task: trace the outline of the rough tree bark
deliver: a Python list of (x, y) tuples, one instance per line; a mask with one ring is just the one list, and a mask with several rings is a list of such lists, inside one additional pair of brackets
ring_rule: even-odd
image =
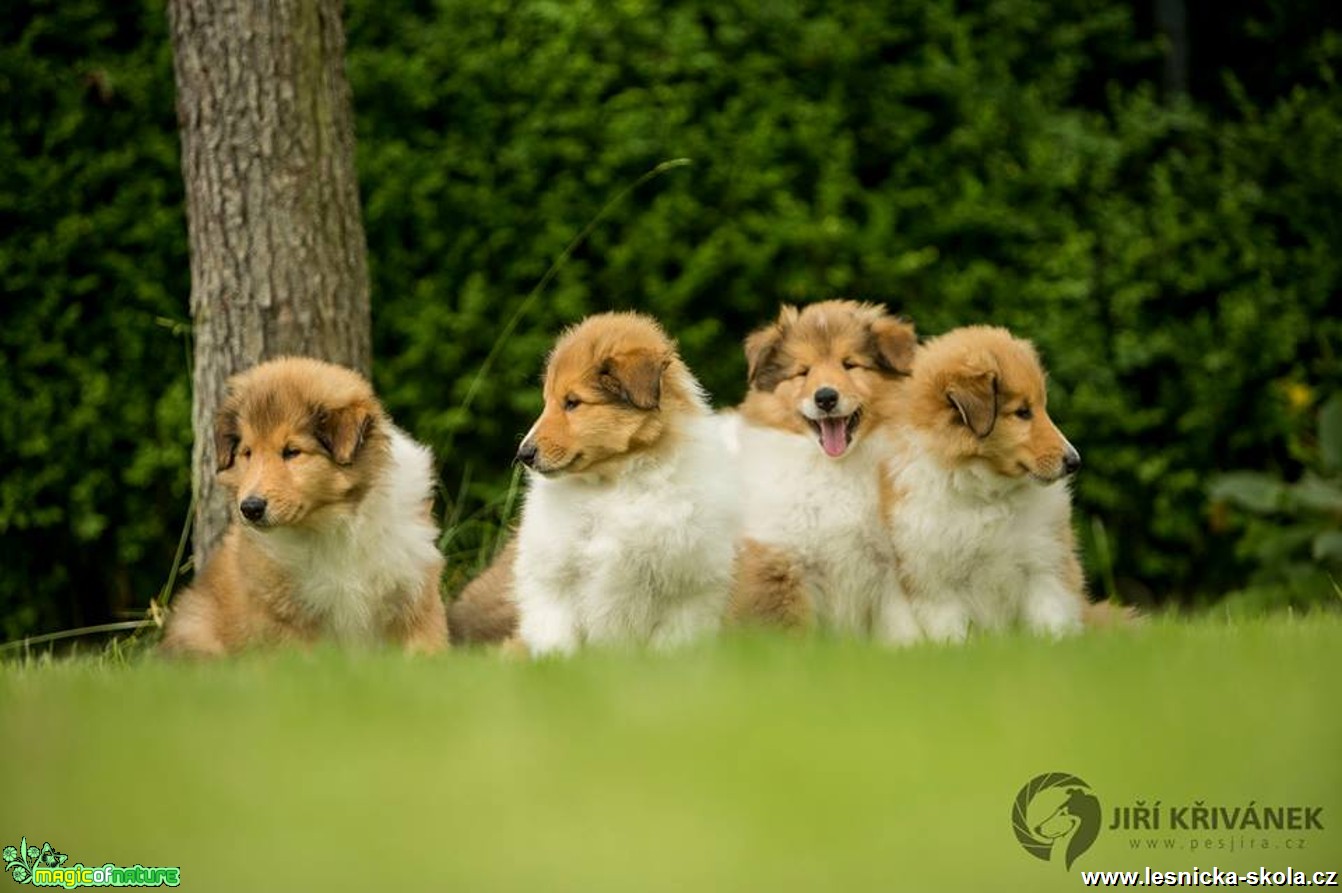
[(1157, 28), (1165, 37), (1163, 82), (1167, 96), (1181, 96), (1189, 93), (1190, 45), (1187, 20), (1187, 9), (1185, 0), (1155, 0), (1155, 18)]
[(351, 93), (344, 70), (344, 36), (340, 0), (169, 0), (191, 256), (191, 309), (194, 327), (193, 484), (198, 498), (192, 539), (197, 568), (227, 526), (228, 508), (216, 485), (212, 419), (230, 375), (265, 359), (286, 354), (311, 355), (369, 372), (371, 348), (366, 249), (356, 181)]

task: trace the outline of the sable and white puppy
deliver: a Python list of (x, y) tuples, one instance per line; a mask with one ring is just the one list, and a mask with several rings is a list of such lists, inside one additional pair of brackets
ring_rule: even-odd
[(887, 465), (886, 515), (903, 586), (923, 630), (932, 639), (962, 641), (972, 627), (995, 631), (1020, 622), (1033, 631), (1057, 635), (1079, 630), (1086, 610), (1083, 576), (1074, 550), (1068, 477), (1080, 467), (1080, 456), (1047, 414), (1045, 373), (1033, 345), (1000, 328), (977, 326), (954, 330), (922, 346), (901, 402), (901, 418), (891, 427), (899, 444), (897, 454)]
[(776, 321), (751, 334), (746, 342), (749, 391), (736, 416), (734, 435), (743, 479), (746, 521), (732, 613), (735, 619), (798, 626), (816, 622), (822, 627), (902, 644), (919, 638), (918, 626), (899, 593), (889, 538), (882, 524), (880, 500), (881, 463), (891, 452), (881, 428), (897, 400), (902, 378), (910, 371), (917, 343), (914, 328), (877, 305), (846, 301), (826, 301), (798, 309), (785, 305)]
[[(715, 631), (720, 624), (729, 596), (734, 547), (739, 524), (736, 473), (722, 447), (720, 428), (699, 385), (657, 323), (636, 313), (611, 313), (590, 317), (561, 336), (548, 360), (544, 383), (544, 410), (520, 446), (517, 457), (529, 470), (529, 483), (516, 542), (511, 584), (519, 611), (519, 636), (532, 654), (569, 653), (586, 643), (631, 643), (672, 646)], [(499, 583), (507, 585), (507, 574), (498, 573)]]
[(261, 644), (331, 639), (352, 644), (395, 643), (412, 650), (435, 651), (446, 646), (446, 622), (438, 585), (443, 561), (436, 547), (437, 529), (430, 515), (433, 476), (431, 452), (392, 424), (363, 376), (342, 367), (308, 358), (285, 358), (264, 363), (234, 377), (216, 420), (217, 477), (229, 493), (234, 517), (223, 541), (190, 586), (177, 597), (169, 616), (163, 647), (177, 653), (222, 654)]

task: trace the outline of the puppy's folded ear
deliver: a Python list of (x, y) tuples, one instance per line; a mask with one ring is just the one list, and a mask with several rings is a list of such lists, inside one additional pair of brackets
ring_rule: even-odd
[(878, 365), (884, 370), (903, 375), (911, 373), (915, 353), (918, 345), (916, 331), (912, 324), (896, 317), (886, 316), (875, 320), (870, 327), (875, 346), (875, 354)]
[(744, 349), (748, 365), (747, 383), (750, 388), (766, 392), (773, 391), (783, 379), (780, 348), (789, 329), (798, 316), (797, 308), (785, 304), (781, 309), (778, 320), (753, 332), (746, 339)]
[(311, 422), (313, 436), (336, 464), (346, 466), (353, 462), (374, 426), (375, 420), (374, 406), (364, 401), (359, 401), (340, 408), (319, 407), (313, 411)]
[(240, 424), (238, 410), (230, 405), (226, 405), (217, 411), (215, 418), (214, 443), (216, 458), (216, 471), (221, 472), (235, 465), (237, 451), (240, 444)]
[(597, 383), (600, 388), (620, 400), (640, 410), (656, 410), (660, 404), (662, 377), (670, 363), (670, 358), (648, 350), (637, 350), (614, 355), (605, 360), (598, 369)]
[(945, 393), (950, 403), (957, 409), (963, 422), (979, 438), (986, 438), (995, 427), (998, 411), (998, 398), (997, 375), (992, 370), (957, 377), (948, 385)]

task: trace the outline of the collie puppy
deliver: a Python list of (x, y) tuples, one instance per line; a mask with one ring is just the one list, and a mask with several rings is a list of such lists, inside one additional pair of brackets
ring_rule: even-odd
[(745, 527), (732, 608), (733, 619), (796, 626), (810, 624), (900, 644), (919, 638), (919, 630), (907, 605), (900, 599), (889, 540), (881, 521), (880, 491), (881, 463), (891, 452), (883, 429), (918, 345), (914, 328), (877, 305), (846, 301), (825, 301), (798, 309), (784, 305), (776, 321), (751, 334), (745, 343), (749, 391), (734, 420), (734, 448), (738, 455), (744, 489)]
[(448, 632), (438, 584), (443, 563), (436, 546), (437, 530), (430, 513), (433, 479), (431, 452), (392, 424), (365, 379), (351, 370), (313, 359), (283, 358), (262, 364), (232, 378), (215, 422), (218, 478), (230, 496), (233, 518), (223, 540), (190, 587), (178, 596), (168, 619), (163, 648), (171, 652), (215, 655), (265, 643), (311, 642), (325, 637), (348, 643), (395, 643), (412, 650), (435, 651), (445, 647)]
[[(717, 629), (728, 602), (739, 511), (734, 470), (722, 447), (720, 428), (697, 381), (678, 356), (674, 344), (652, 319), (628, 312), (592, 316), (562, 335), (549, 358), (544, 378), (544, 410), (521, 444), (516, 458), (527, 468), (529, 481), (512, 561), (511, 585), (519, 612), (519, 638), (533, 655), (570, 652), (587, 643), (680, 644)], [(494, 582), (507, 586), (509, 576), (500, 570)]]
[(1080, 455), (1048, 416), (1045, 373), (1034, 347), (1000, 328), (977, 326), (954, 330), (922, 346), (901, 402), (901, 416), (892, 427), (898, 445), (885, 476), (885, 511), (903, 588), (927, 637), (945, 641), (963, 641), (971, 627), (995, 631), (1018, 623), (1039, 633), (1061, 635), (1080, 629), (1086, 608), (1083, 576), (1074, 549), (1068, 479), (1081, 465)]

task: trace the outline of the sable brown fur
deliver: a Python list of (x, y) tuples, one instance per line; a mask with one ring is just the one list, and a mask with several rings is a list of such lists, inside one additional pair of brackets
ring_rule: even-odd
[[(175, 599), (162, 645), (166, 652), (218, 655), (258, 645), (313, 642), (322, 638), (393, 643), (414, 651), (436, 651), (446, 646), (446, 619), (438, 588), (442, 560), (435, 548), (436, 530), (429, 513), (432, 464), (430, 453), (392, 425), (366, 380), (351, 370), (313, 359), (283, 357), (234, 376), (216, 420), (218, 478), (231, 499), (232, 522), (221, 543), (192, 584)], [(243, 506), (248, 499), (262, 501), (264, 512), (255, 518), (244, 517)]]
[(515, 539), (510, 539), (486, 569), (463, 589), (458, 597), (448, 605), (448, 617), (451, 640), (454, 645), (489, 645), (502, 643), (517, 634), (518, 612), (514, 597), (514, 565), (517, 549)]

